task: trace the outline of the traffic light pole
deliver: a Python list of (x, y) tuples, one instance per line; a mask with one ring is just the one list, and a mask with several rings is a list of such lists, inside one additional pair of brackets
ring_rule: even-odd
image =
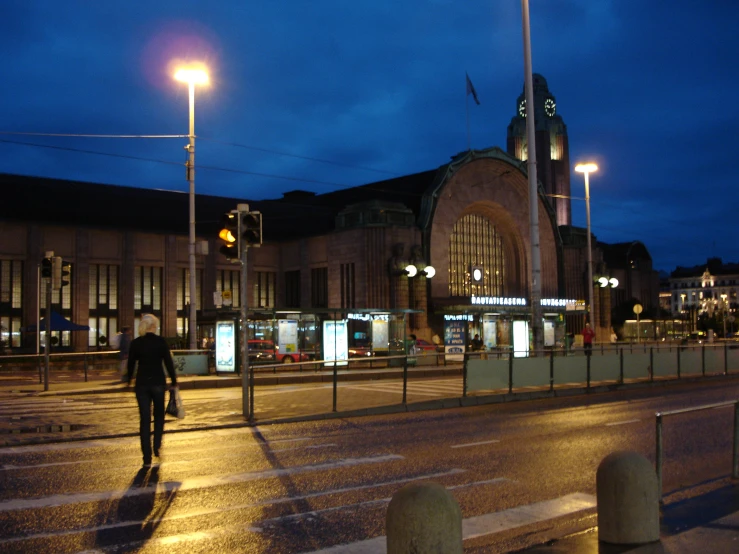
[(52, 284), (50, 279), (46, 284), (45, 321), (45, 358), (44, 381), (44, 391), (49, 391), (49, 386), (50, 355), (51, 331), (51, 312), (52, 290)]
[(241, 256), (241, 276), (240, 280), (241, 294), (241, 311), (240, 315), (241, 349), (241, 367), (242, 389), (242, 409), (244, 418), (249, 421), (252, 421), (254, 417), (253, 396), (253, 380), (250, 374), (250, 367), (248, 353), (248, 298), (247, 275), (247, 259), (248, 245), (243, 241)]

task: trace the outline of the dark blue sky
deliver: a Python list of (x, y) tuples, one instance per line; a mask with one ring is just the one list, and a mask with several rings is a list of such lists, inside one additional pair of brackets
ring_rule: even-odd
[[(187, 134), (187, 87), (172, 80), (170, 64), (175, 58), (201, 60), (210, 65), (212, 84), (196, 93), (197, 192), (254, 199), (279, 197), (282, 192), (299, 189), (323, 192), (438, 167), (467, 147), (465, 115), (465, 71), (469, 73), (482, 105), (470, 104), (472, 148), (505, 147), (506, 131), (524, 84), (520, 0), (407, 0), (400, 2), (325, 0), (281, 0), (270, 2), (168, 0), (115, 2), (4, 0), (0, 28), (0, 44), (4, 53), (0, 99), (0, 132), (95, 134)], [(739, 104), (736, 100), (739, 4), (734, 0), (599, 0), (531, 0), (533, 70), (546, 78), (569, 131), (571, 162), (595, 159), (602, 169), (591, 177), (592, 230), (600, 241), (644, 241), (660, 270), (704, 263), (709, 255), (739, 263), (738, 199), (736, 169)], [(0, 172), (185, 191), (185, 139), (118, 139), (20, 136), (0, 134)], [(585, 226), (583, 177), (572, 172), (573, 224)], [(68, 149), (102, 152), (142, 159), (94, 155)], [(44, 144), (53, 149), (10, 142)]]

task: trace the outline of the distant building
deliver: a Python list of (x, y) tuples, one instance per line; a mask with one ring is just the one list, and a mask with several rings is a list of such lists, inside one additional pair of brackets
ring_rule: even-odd
[(738, 309), (737, 297), (739, 293), (739, 263), (725, 263), (719, 258), (709, 258), (705, 264), (691, 267), (678, 267), (672, 272), (668, 281), (671, 298), (670, 310), (673, 316), (688, 319), (692, 325), (692, 329), (697, 329), (698, 320), (703, 316), (720, 319), (722, 327), (714, 330), (723, 332), (724, 317), (728, 323), (727, 332), (737, 328), (734, 319)]

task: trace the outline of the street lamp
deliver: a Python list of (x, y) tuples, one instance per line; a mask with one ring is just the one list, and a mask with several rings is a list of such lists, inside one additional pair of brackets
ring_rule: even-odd
[(589, 311), (591, 324), (594, 325), (593, 318), (593, 287), (592, 264), (591, 232), (590, 211), (589, 180), (589, 173), (597, 171), (598, 167), (595, 163), (576, 164), (575, 171), (584, 174), (585, 191), (586, 211), (587, 239), (587, 253), (588, 275), (587, 285), (588, 289)]
[(530, 30), (529, 0), (521, 0), (522, 8), (523, 48), (524, 52), (525, 94), (527, 110), (526, 115), (527, 157), (527, 167), (529, 190), (529, 222), (531, 249), (531, 313), (534, 350), (538, 355), (544, 346), (542, 310), (541, 309), (541, 269), (540, 236), (538, 217), (538, 187), (536, 153), (536, 137), (533, 81)]
[(195, 84), (206, 85), (209, 81), (207, 72), (202, 69), (194, 68), (181, 68), (176, 71), (174, 77), (178, 81), (187, 83), (189, 88), (189, 142), (187, 149), (189, 154), (186, 177), (189, 182), (189, 276), (190, 303), (189, 316), (189, 347), (192, 351), (197, 348), (196, 309), (197, 309), (196, 292), (195, 230), (195, 147), (194, 114)]

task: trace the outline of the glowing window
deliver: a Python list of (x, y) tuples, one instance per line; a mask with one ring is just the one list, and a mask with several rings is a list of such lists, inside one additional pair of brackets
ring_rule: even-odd
[[(497, 229), (488, 218), (477, 214), (468, 214), (459, 219), (454, 226), (450, 237), (449, 296), (504, 296), (504, 288), (506, 265), (503, 249), (503, 240)], [(470, 273), (472, 267), (482, 268), (483, 276), (481, 282), (474, 282)]]

